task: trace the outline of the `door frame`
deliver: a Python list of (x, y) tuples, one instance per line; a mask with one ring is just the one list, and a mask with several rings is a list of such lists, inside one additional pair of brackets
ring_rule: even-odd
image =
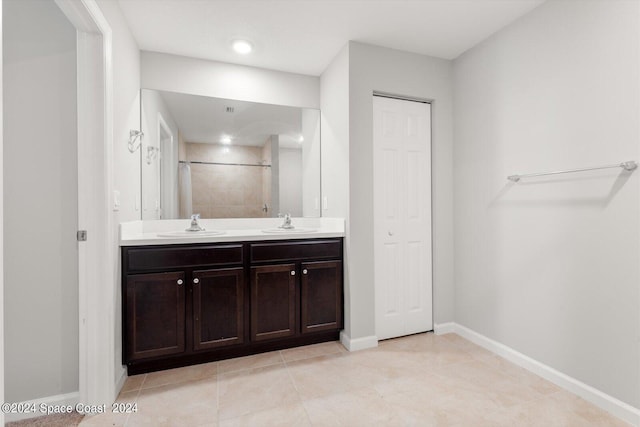
[[(429, 206), (430, 220), (429, 224), (430, 228), (430, 240), (429, 244), (430, 252), (431, 273), (430, 277), (431, 281), (431, 325), (433, 331), (435, 314), (434, 305), (434, 225), (433, 186), (433, 122), (434, 112), (433, 112), (435, 101), (434, 99), (425, 98), (406, 95), (400, 95), (388, 92), (378, 91), (374, 90), (372, 93), (372, 99), (377, 97), (393, 99), (403, 101), (415, 102), (429, 105), (429, 145), (428, 150), (430, 158), (429, 165), (430, 169), (428, 174), (430, 182), (430, 197)], [(375, 306), (374, 313), (376, 328), (376, 335), (378, 331), (378, 319), (377, 304), (380, 297), (377, 293), (377, 287), (374, 282), (374, 302)], [(375, 159), (375, 147), (373, 147), (373, 155)]]
[(116, 399), (115, 362), (115, 311), (117, 264), (116, 230), (112, 213), (110, 196), (113, 192), (113, 117), (112, 30), (95, 0), (54, 0), (58, 6), (77, 30), (77, 58), (78, 164), (78, 229), (87, 230), (87, 241), (79, 242), (79, 401), (88, 404), (110, 404)]
[[(171, 196), (171, 211), (173, 211), (174, 197), (173, 188), (167, 189), (165, 174), (168, 173), (173, 174), (164, 164), (168, 158), (172, 158), (174, 149), (174, 137), (171, 129), (160, 112), (157, 113), (157, 147), (159, 151), (158, 155), (159, 169), (159, 181), (160, 185), (159, 194), (159, 202), (160, 214), (158, 219), (166, 219), (167, 214), (165, 193), (168, 191)], [(166, 150), (167, 143), (164, 143), (165, 139), (162, 136), (163, 132), (168, 135), (168, 140), (169, 150)], [(177, 179), (172, 179), (171, 182), (177, 182)]]
[[(0, 401), (5, 402), (5, 395), (4, 391), (5, 387), (4, 372), (4, 297), (4, 242), (3, 221), (0, 221)], [(4, 174), (3, 165), (4, 140), (3, 119), (4, 112), (3, 107), (3, 17), (3, 0), (0, 0), (0, 218), (4, 218), (4, 213), (3, 204), (4, 194), (3, 190), (4, 186), (3, 177)], [(5, 425), (5, 417), (4, 412), (0, 411), (0, 425)]]

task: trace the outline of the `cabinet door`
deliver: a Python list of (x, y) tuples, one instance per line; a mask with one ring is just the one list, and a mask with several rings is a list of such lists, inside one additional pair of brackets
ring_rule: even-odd
[(256, 267), (251, 267), (251, 338), (255, 341), (287, 337), (296, 335), (296, 277), (295, 264), (285, 264)]
[(228, 269), (193, 271), (193, 345), (195, 350), (215, 348), (242, 343), (244, 334), (244, 268), (232, 268)]
[(184, 272), (173, 272), (171, 273), (143, 274), (127, 276), (126, 293), (126, 303), (127, 309), (126, 316), (127, 328), (126, 343), (128, 360), (135, 360), (150, 357), (169, 355), (184, 352), (185, 348), (185, 305)]
[(333, 329), (340, 329), (342, 325), (342, 264), (339, 260), (329, 262), (314, 262), (302, 264), (301, 286), (301, 330), (302, 334)]

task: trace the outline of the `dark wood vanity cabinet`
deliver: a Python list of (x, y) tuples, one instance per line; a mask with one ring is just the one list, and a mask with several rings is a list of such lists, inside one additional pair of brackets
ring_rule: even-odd
[(296, 336), (297, 305), (296, 264), (282, 264), (265, 266), (251, 267), (251, 337), (252, 341), (257, 341)]
[(244, 268), (236, 268), (194, 271), (192, 280), (193, 286), (192, 290), (193, 312), (193, 346), (194, 350), (217, 348), (237, 344), (244, 343)]
[(329, 261), (327, 262), (315, 262), (301, 263), (301, 334), (307, 334), (327, 330), (340, 329), (342, 325), (342, 261)]
[(127, 247), (122, 247), (123, 287), (123, 363), (127, 365), (129, 374), (140, 373), (338, 339), (343, 314), (342, 265), (342, 238), (304, 240)]
[(183, 272), (171, 272), (169, 273), (160, 273), (129, 275), (126, 280), (126, 327), (125, 331), (126, 340), (125, 347), (128, 360), (135, 360), (183, 353), (185, 349), (185, 337), (184, 333), (185, 317), (185, 299), (184, 284), (185, 276)]

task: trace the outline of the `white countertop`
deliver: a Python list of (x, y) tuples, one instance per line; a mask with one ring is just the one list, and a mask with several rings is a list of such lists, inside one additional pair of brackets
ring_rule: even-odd
[(345, 222), (343, 218), (292, 218), (292, 226), (316, 231), (296, 232), (266, 233), (261, 230), (278, 228), (283, 219), (271, 218), (233, 219), (202, 219), (198, 222), (208, 231), (214, 230), (223, 231), (225, 234), (211, 235), (197, 235), (162, 237), (158, 234), (182, 231), (189, 227), (191, 221), (186, 219), (176, 220), (158, 220), (125, 222), (120, 224), (120, 246), (162, 245), (173, 244), (208, 243), (271, 240), (309, 239), (313, 238), (344, 237), (345, 233)]

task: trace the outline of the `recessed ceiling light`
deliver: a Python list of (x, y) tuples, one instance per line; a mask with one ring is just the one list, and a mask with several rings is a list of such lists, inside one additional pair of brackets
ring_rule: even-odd
[(304, 136), (302, 135), (301, 134), (298, 138), (298, 143), (301, 144), (304, 142)]
[(220, 140), (221, 143), (227, 145), (231, 144), (231, 137), (227, 135), (224, 135)]
[(233, 41), (232, 46), (235, 51), (240, 54), (246, 54), (250, 53), (253, 49), (253, 47), (251, 43), (245, 40), (238, 39), (238, 40)]

